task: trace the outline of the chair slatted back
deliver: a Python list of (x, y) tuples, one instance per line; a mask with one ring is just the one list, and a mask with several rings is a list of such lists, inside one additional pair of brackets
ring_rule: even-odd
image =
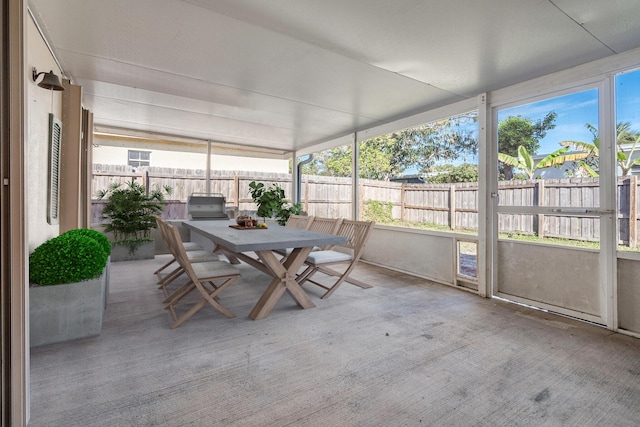
[(306, 230), (310, 227), (314, 218), (313, 216), (299, 215), (290, 215), (290, 216), (286, 224), (287, 227), (289, 227)]
[(175, 252), (174, 254), (173, 248), (170, 243), (170, 238), (167, 233), (167, 227), (166, 227), (169, 223), (157, 216), (155, 218), (158, 230), (159, 230), (161, 237), (168, 248), (171, 254), (175, 257)]
[(310, 231), (329, 234), (336, 234), (343, 220), (339, 218), (332, 218), (314, 217), (308, 229)]
[(191, 279), (197, 279), (183, 245), (179, 231), (175, 226), (163, 220), (163, 227), (168, 238), (170, 250), (180, 265)]
[(347, 243), (336, 245), (348, 248), (354, 250), (354, 258), (357, 257), (362, 250), (368, 239), (374, 224), (374, 221), (363, 221), (349, 220), (345, 219), (342, 222), (336, 234), (347, 238)]

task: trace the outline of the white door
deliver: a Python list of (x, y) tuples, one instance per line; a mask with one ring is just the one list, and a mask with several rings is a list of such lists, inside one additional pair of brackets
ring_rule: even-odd
[[(614, 319), (612, 296), (615, 278), (615, 227), (614, 216), (616, 199), (611, 144), (611, 91), (608, 79), (532, 100), (494, 107), (492, 111), (494, 123), (498, 122), (493, 148), (498, 153), (497, 184), (492, 194), (493, 208), (493, 294), (503, 298), (613, 327)], [(554, 161), (560, 163), (553, 167), (541, 167)], [(571, 158), (575, 161), (560, 162)]]

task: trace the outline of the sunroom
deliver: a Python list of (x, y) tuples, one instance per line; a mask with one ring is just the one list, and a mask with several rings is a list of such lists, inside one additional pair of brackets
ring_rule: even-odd
[[(43, 241), (70, 228), (91, 227), (92, 145), (102, 144), (137, 149), (181, 150), (200, 154), (208, 191), (219, 192), (212, 155), (292, 160), (292, 172), (279, 178), (293, 199), (301, 201), (310, 215), (370, 218), (377, 212), (376, 224), (361, 261), (376, 274), (382, 269), (435, 283), (468, 297), (507, 300), (568, 318), (577, 319), (625, 336), (640, 337), (639, 255), (637, 251), (637, 180), (630, 165), (632, 154), (621, 160), (618, 125), (629, 121), (632, 135), (639, 135), (640, 119), (633, 106), (640, 98), (640, 86), (636, 85), (640, 66), (640, 9), (631, 1), (602, 2), (570, 0), (535, 2), (403, 2), (222, 1), (102, 2), (67, 0), (10, 1), (10, 40), (20, 40), (22, 56), (7, 50), (13, 73), (10, 84), (24, 88), (23, 123), (24, 172), (18, 170), (24, 202), (11, 208), (25, 216), (23, 235), (8, 239), (3, 251), (24, 248), (23, 257), (12, 264), (24, 273), (28, 252)], [(456, 155), (439, 153), (438, 162), (429, 162), (424, 151), (408, 147), (423, 157), (402, 171), (432, 178), (438, 165), (469, 163), (478, 171), (474, 181), (462, 183), (401, 183), (364, 174), (367, 151), (377, 137), (434, 128), (458, 120), (457, 135), (470, 134), (471, 145), (449, 147)], [(516, 116), (538, 125), (552, 111), (558, 124), (546, 139), (539, 133), (538, 155), (571, 146), (561, 154), (580, 154), (563, 178), (529, 179), (525, 155), (515, 171), (526, 175), (506, 180), (501, 123)], [(49, 116), (60, 118), (63, 131), (59, 222), (46, 221)], [(12, 288), (14, 324), (23, 337), (15, 363), (23, 367), (22, 390), (26, 390), (29, 366), (24, 294), (26, 282), (2, 282)], [(341, 178), (323, 180), (305, 171), (303, 163), (331, 151), (351, 155)], [(38, 72), (51, 70), (63, 78), (64, 91), (43, 90), (31, 77), (34, 67)], [(248, 176), (224, 196), (241, 210)], [(26, 416), (27, 394), (12, 388), (10, 408)], [(597, 156), (570, 143), (578, 139), (598, 146)], [(626, 367), (632, 371), (639, 365), (636, 358)], [(584, 172), (595, 167), (597, 176)]]

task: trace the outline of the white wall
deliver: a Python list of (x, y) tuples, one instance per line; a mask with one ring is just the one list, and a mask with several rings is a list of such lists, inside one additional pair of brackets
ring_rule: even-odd
[[(62, 113), (62, 92), (56, 91), (51, 91), (38, 87), (31, 77), (31, 71), (34, 66), (40, 72), (53, 70), (59, 77), (62, 75), (30, 16), (27, 20), (27, 67), (25, 71), (28, 75), (26, 79), (27, 83), (27, 113), (28, 121), (26, 163), (27, 191), (27, 230), (28, 248), (30, 252), (41, 243), (59, 234), (59, 225), (48, 225), (47, 218), (48, 159), (49, 153), (48, 141), (49, 137), (49, 113), (53, 112), (57, 118), (61, 119)], [(64, 132), (64, 123), (61, 130)]]
[[(212, 153), (211, 166), (212, 170), (233, 170), (282, 173), (288, 173), (288, 160), (216, 155)], [(141, 148), (140, 151), (150, 151), (151, 167), (185, 168), (190, 169), (206, 169), (206, 154), (200, 153), (159, 150), (150, 150)], [(93, 162), (99, 164), (126, 165), (128, 160), (128, 149), (136, 150), (136, 147), (119, 147), (100, 145), (100, 138), (94, 138)]]

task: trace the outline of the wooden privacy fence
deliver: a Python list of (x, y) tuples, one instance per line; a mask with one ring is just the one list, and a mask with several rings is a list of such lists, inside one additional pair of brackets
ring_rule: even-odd
[[(389, 208), (388, 219), (445, 226), (455, 230), (476, 230), (478, 226), (479, 191), (477, 183), (435, 184), (411, 184), (361, 179), (359, 183), (359, 211), (366, 215), (371, 201), (383, 202)], [(499, 183), (499, 204), (506, 206), (556, 206), (576, 208), (597, 208), (599, 201), (598, 178), (568, 178), (564, 179), (505, 181)], [(167, 185), (173, 188), (172, 201), (165, 209), (165, 215), (170, 219), (186, 218), (185, 202), (191, 193), (206, 193), (206, 173), (202, 170), (159, 168), (138, 168), (135, 174), (131, 167), (95, 164), (93, 172), (92, 192), (107, 188), (110, 183), (137, 180), (149, 186)], [(536, 234), (541, 237), (553, 237), (589, 241), (599, 241), (599, 221), (596, 216), (585, 214), (580, 216), (500, 214), (498, 220), (499, 231), (503, 233)], [(350, 178), (303, 175), (301, 186), (301, 200), (304, 210), (311, 215), (327, 217), (350, 217), (352, 210), (352, 182)], [(291, 176), (287, 174), (252, 172), (212, 171), (211, 191), (226, 196), (227, 207), (254, 212), (256, 207), (249, 195), (249, 183), (255, 180), (269, 185), (276, 182), (283, 186), (286, 195), (291, 195)], [(617, 192), (618, 237), (620, 243), (637, 246), (637, 226), (638, 216), (637, 177), (633, 176), (618, 180)], [(92, 216), (93, 222), (100, 222), (101, 203), (94, 201)]]

